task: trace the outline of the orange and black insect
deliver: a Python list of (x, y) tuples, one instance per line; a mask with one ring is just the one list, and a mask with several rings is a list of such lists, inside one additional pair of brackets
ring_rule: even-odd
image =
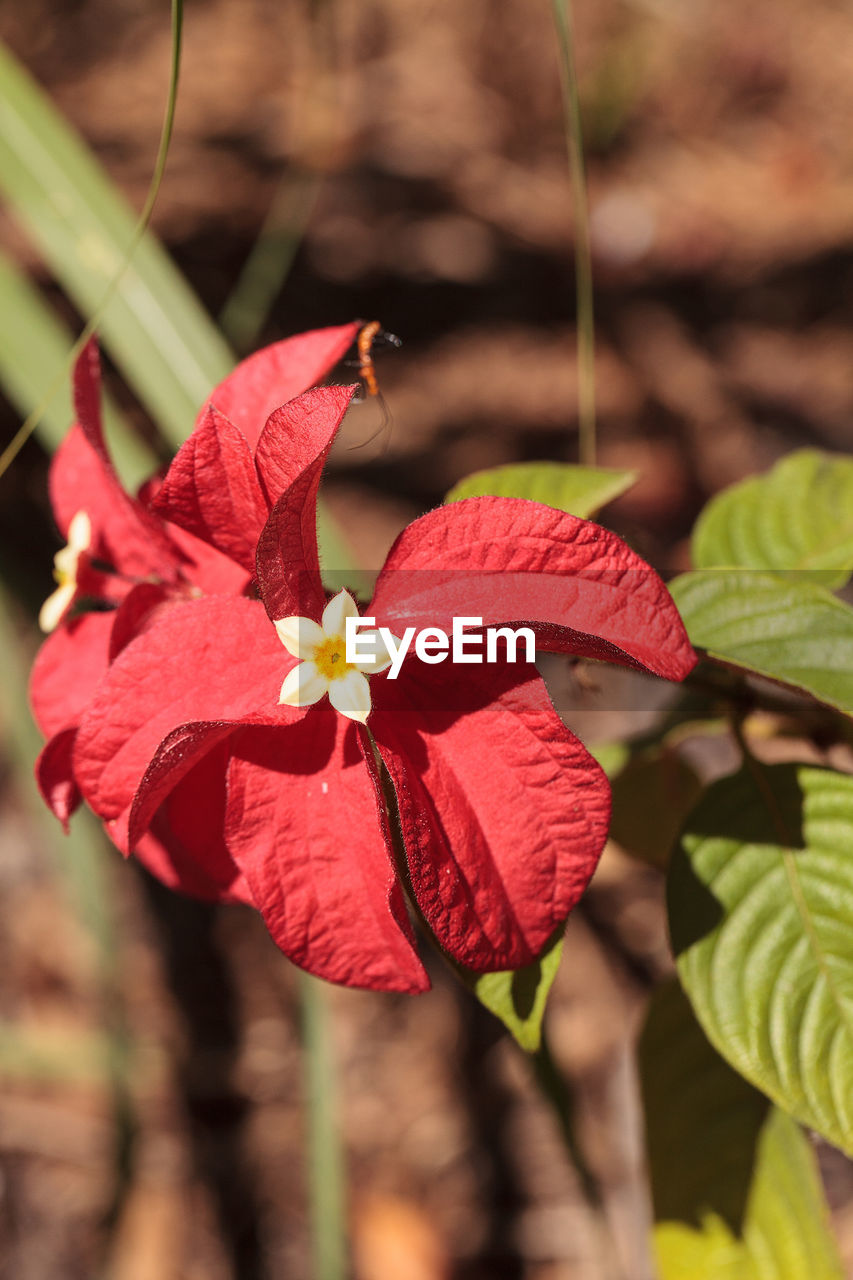
[(361, 393), (358, 398), (363, 400), (374, 399), (380, 406), (382, 413), (382, 422), (375, 432), (365, 441), (355, 448), (364, 447), (382, 434), (388, 431), (392, 424), (391, 415), (379, 386), (373, 356), (374, 349), (383, 346), (401, 347), (401, 338), (383, 329), (379, 321), (372, 321), (362, 325), (356, 339), (356, 348), (357, 358), (355, 362), (361, 382)]
[(372, 321), (363, 325), (358, 334), (356, 340), (359, 373), (365, 395), (376, 397), (381, 395), (378, 384), (373, 357), (373, 345), (388, 345), (400, 348), (401, 339), (395, 335), (383, 330), (379, 321)]

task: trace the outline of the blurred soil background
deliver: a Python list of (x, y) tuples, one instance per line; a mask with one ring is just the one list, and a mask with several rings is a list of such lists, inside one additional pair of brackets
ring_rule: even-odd
[[(153, 224), (213, 315), (225, 306), (261, 233), (267, 256), (246, 304), (229, 315), (246, 348), (307, 328), (376, 316), (404, 345), (376, 358), (392, 426), (372, 401), (353, 407), (329, 473), (325, 495), (364, 564), (378, 566), (396, 532), (470, 470), (511, 460), (577, 458), (572, 225), (554, 29), (546, 0), (335, 0), (188, 0), (176, 138)], [(709, 494), (802, 444), (850, 451), (853, 416), (853, 15), (834, 0), (576, 0), (576, 25), (589, 173), (598, 329), (599, 462), (639, 470), (640, 481), (603, 519), (665, 572), (686, 567), (689, 527)], [(31, 1280), (309, 1280), (299, 1023), (295, 976), (250, 911), (207, 908), (170, 895), (107, 852), (99, 912), (113, 919), (95, 940), (6, 757), (0, 798), (0, 1275)], [(356, 1280), (608, 1280), (603, 1250), (556, 1126), (521, 1053), (434, 963), (435, 991), (417, 1000), (332, 990), (349, 1179)], [(587, 1157), (601, 1186), (628, 1280), (652, 1276), (645, 1240), (649, 1210), (632, 1048), (652, 983), (670, 970), (659, 875), (612, 844), (570, 929), (549, 1015), (554, 1054), (571, 1088)], [(144, 200), (159, 136), (169, 61), (168, 7), (137, 0), (32, 0), (0, 9), (0, 32), (84, 135), (136, 209)], [(46, 500), (44, 456), (33, 442), (2, 482), (2, 567), (24, 613), (48, 593), (56, 538)], [(628, 677), (590, 687), (563, 669), (561, 707), (588, 738), (622, 736), (647, 724), (654, 690)], [(824, 1149), (821, 1159), (848, 1273), (853, 1277), (853, 1180), (845, 1160)], [(1, 236), (74, 320), (12, 220), (0, 214)], [(250, 321), (274, 272), (287, 273), (256, 336)], [(112, 390), (145, 431), (144, 416), (115, 377)], [(723, 756), (701, 762), (706, 774), (732, 763)], [(3, 406), (3, 439), (18, 423)]]

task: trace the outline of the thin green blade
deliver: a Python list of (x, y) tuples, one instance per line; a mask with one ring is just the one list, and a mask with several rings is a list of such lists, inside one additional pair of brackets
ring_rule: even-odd
[[(8, 50), (0, 44), (0, 184), (3, 194), (57, 277), (83, 314), (93, 314), (123, 263), (137, 221), (90, 152)], [(103, 311), (99, 327), (115, 359), (172, 445), (177, 446), (187, 437), (201, 402), (233, 366), (233, 357), (219, 333), (156, 239), (150, 233), (143, 237)]]
[[(0, 381), (9, 398), (25, 417), (44, 395), (46, 373), (61, 368), (73, 343), (73, 337), (31, 281), (7, 256), (0, 252)], [(104, 397), (104, 424), (111, 455), (122, 478), (129, 487), (133, 488), (153, 471), (156, 465), (155, 455), (130, 428), (109, 396)], [(47, 452), (53, 452), (64, 438), (74, 418), (69, 379), (64, 380), (34, 431)]]

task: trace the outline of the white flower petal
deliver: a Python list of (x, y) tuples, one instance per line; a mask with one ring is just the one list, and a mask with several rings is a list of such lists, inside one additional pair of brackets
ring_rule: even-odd
[(291, 616), (273, 622), (278, 636), (289, 653), (298, 658), (308, 661), (312, 658), (317, 647), (325, 638), (321, 627), (311, 619), (298, 616)]
[(376, 674), (386, 669), (392, 663), (392, 658), (384, 639), (378, 629), (374, 630), (358, 630), (358, 644), (359, 650), (373, 650), (374, 657), (367, 658), (359, 658), (355, 664), (360, 671), (368, 675)]
[(68, 547), (79, 553), (88, 549), (91, 543), (92, 535), (91, 521), (87, 513), (83, 510), (76, 512), (69, 525), (67, 539)]
[(365, 723), (371, 710), (371, 700), (368, 680), (360, 671), (351, 670), (344, 676), (330, 682), (328, 688), (330, 702), (337, 711), (351, 719)]
[(283, 682), (279, 698), (279, 704), (301, 707), (311, 705), (320, 700), (329, 688), (329, 682), (320, 673), (312, 661), (303, 661), (290, 671)]
[(76, 579), (78, 566), (81, 553), (70, 545), (66, 545), (57, 552), (54, 557), (54, 577), (61, 583), (72, 581)]
[(76, 584), (73, 580), (59, 586), (44, 602), (40, 609), (38, 621), (42, 631), (49, 633), (55, 629), (72, 603), (76, 593)]
[(358, 608), (353, 598), (346, 590), (342, 590), (327, 603), (322, 616), (322, 629), (326, 636), (343, 636), (345, 632), (345, 622), (347, 617), (358, 618)]

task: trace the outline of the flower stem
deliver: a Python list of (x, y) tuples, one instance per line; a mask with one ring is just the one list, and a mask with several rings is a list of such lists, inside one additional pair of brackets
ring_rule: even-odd
[(329, 1025), (329, 1011), (324, 983), (300, 970), (299, 981), (304, 1051), (304, 1077), (307, 1115), (308, 1179), (311, 1220), (313, 1280), (345, 1280), (347, 1272), (343, 1154), (337, 1122), (335, 1076)]
[[(685, 690), (714, 698), (745, 715), (755, 711), (762, 711), (794, 720), (809, 737), (823, 745), (840, 742), (853, 746), (853, 730), (848, 717), (829, 706), (815, 702), (806, 695), (772, 682), (748, 677), (747, 673), (699, 650), (702, 662), (683, 680)], [(676, 705), (673, 715), (675, 725), (686, 718)]]
[(594, 466), (596, 461), (595, 348), (593, 287), (588, 205), (583, 145), (583, 137), (577, 79), (571, 0), (551, 0), (558, 35), (563, 98), (564, 123), (569, 157), (574, 219), (578, 372), (579, 458), (583, 465)]

